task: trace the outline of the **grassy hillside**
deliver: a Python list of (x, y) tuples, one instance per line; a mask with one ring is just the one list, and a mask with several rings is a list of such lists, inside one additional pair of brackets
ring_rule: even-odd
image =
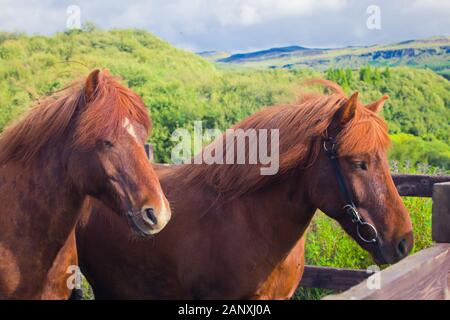
[(126, 84), (142, 96), (152, 115), (155, 124), (152, 140), (156, 142), (157, 161), (169, 161), (170, 134), (178, 127), (191, 126), (194, 120), (206, 120), (205, 126), (217, 126), (224, 128), (235, 122), (264, 105), (292, 98), (293, 90), (289, 88), (289, 83), (293, 83), (297, 77), (295, 73), (273, 72), (261, 75), (253, 75), (236, 73), (230, 74), (220, 72), (210, 63), (194, 54), (176, 49), (148, 32), (132, 30), (125, 30), (105, 32), (96, 30), (78, 31), (58, 34), (52, 37), (0, 34), (0, 130), (10, 121), (27, 109), (38, 97), (49, 94), (87, 73), (95, 67), (109, 68), (113, 74), (121, 76)]
[(128, 85), (138, 91), (144, 87), (148, 93), (155, 88), (167, 88), (181, 86), (186, 83), (212, 78), (216, 75), (215, 68), (209, 63), (186, 52), (178, 50), (146, 32), (127, 30), (104, 32), (94, 30), (90, 32), (79, 32), (61, 33), (51, 37), (38, 36), (28, 37), (24, 35), (12, 35), (4, 34), (0, 39), (0, 101), (1, 105), (0, 128), (8, 121), (28, 106), (30, 102), (40, 96), (48, 94), (87, 73), (94, 67), (109, 68), (113, 74), (122, 75), (125, 79)]
[[(142, 96), (150, 111), (155, 124), (152, 139), (156, 147), (156, 161), (170, 161), (170, 134), (178, 127), (191, 128), (194, 120), (205, 120), (204, 127), (215, 127), (224, 129), (264, 106), (294, 100), (302, 79), (310, 77), (323, 76), (338, 82), (349, 92), (359, 90), (364, 101), (369, 102), (388, 92), (392, 99), (387, 103), (384, 113), (393, 134), (404, 133), (414, 136), (425, 144), (442, 142), (436, 157), (429, 158), (430, 164), (447, 167), (448, 148), (450, 139), (450, 83), (431, 71), (404, 68), (347, 70), (341, 69), (331, 69), (322, 74), (311, 69), (289, 70), (219, 70), (211, 63), (192, 53), (177, 49), (147, 32), (136, 30), (118, 30), (106, 32), (93, 29), (88, 31), (76, 31), (57, 34), (50, 37), (0, 33), (0, 130), (11, 120), (27, 109), (34, 100), (43, 95), (49, 94), (75, 79), (86, 74), (94, 67), (109, 68), (113, 74), (122, 76), (126, 84)], [(410, 154), (412, 163), (429, 160), (415, 157), (410, 149), (399, 147), (395, 155), (402, 159), (408, 158)]]

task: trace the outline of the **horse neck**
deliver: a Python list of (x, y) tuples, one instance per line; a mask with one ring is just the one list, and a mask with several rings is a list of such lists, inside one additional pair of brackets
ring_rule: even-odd
[[(248, 247), (253, 246), (253, 252), (265, 252), (267, 258), (275, 263), (290, 251), (304, 234), (314, 214), (316, 209), (311, 203), (308, 196), (307, 180), (300, 175), (293, 175), (258, 191), (247, 194), (235, 199), (227, 200), (226, 196), (218, 195), (210, 186), (185, 184), (178, 177), (174, 179), (161, 179), (164, 188), (168, 193), (168, 197), (174, 206), (174, 216), (173, 225), (178, 224), (182, 228), (189, 225), (189, 229), (203, 228), (223, 231), (224, 237), (221, 241), (233, 241), (237, 242), (244, 241)], [(199, 235), (209, 231), (198, 229)], [(177, 223), (176, 219), (185, 220)], [(198, 221), (204, 221), (204, 223), (195, 223)], [(250, 244), (248, 239), (252, 239)], [(229, 237), (232, 232), (233, 236)]]
[[(64, 155), (63, 148), (53, 145), (43, 149), (37, 157), (25, 164), (12, 161), (0, 166), (0, 201), (3, 205), (0, 209), (0, 242), (7, 250), (11, 250), (11, 258), (6, 259), (6, 271), (0, 269), (1, 273), (17, 270), (21, 270), (18, 275), (12, 272), (11, 276), (14, 286), (0, 293), (0, 297), (7, 297), (34, 298), (39, 297), (54, 263), (74, 228), (82, 199), (76, 189), (72, 187), (70, 181), (65, 174)], [(5, 287), (0, 285), (0, 292)]]
[(283, 255), (289, 252), (298, 241), (304, 234), (316, 210), (309, 200), (306, 182), (302, 177), (297, 175), (297, 176), (288, 177), (275, 184), (257, 192), (246, 195), (243, 199), (244, 202), (249, 202), (253, 204), (253, 208), (246, 213), (251, 217), (251, 220), (254, 225), (253, 232), (261, 238), (266, 240), (266, 244), (272, 246), (275, 260), (277, 255)]
[(32, 162), (22, 168), (21, 176), (26, 180), (25, 185), (28, 189), (21, 197), (21, 202), (26, 203), (30, 200), (30, 206), (29, 211), (22, 205), (23, 210), (18, 214), (24, 219), (30, 219), (30, 212), (33, 212), (32, 218), (42, 227), (35, 230), (41, 230), (44, 225), (46, 230), (44, 237), (58, 244), (64, 244), (70, 233), (74, 228), (83, 197), (78, 191), (67, 175), (66, 162), (68, 156), (68, 152), (63, 142), (58, 145), (52, 145), (44, 148), (38, 157)]

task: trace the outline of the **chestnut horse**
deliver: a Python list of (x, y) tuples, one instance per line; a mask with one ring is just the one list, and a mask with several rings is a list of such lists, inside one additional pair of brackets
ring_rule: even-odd
[[(348, 99), (340, 87), (328, 81), (318, 81), (326, 84), (333, 92), (327, 95), (313, 94), (304, 95), (296, 104), (271, 107), (256, 113), (237, 124), (234, 128), (249, 129), (279, 129), (279, 172), (274, 175), (260, 175), (262, 165), (234, 164), (188, 164), (176, 166), (155, 166), (162, 186), (171, 204), (174, 215), (169, 226), (152, 239), (129, 240), (129, 232), (124, 223), (115, 218), (109, 223), (105, 223), (105, 217), (111, 215), (110, 210), (94, 199), (84, 206), (84, 213), (77, 228), (77, 240), (81, 269), (92, 286), (97, 298), (178, 299), (286, 299), (292, 296), (302, 276), (304, 265), (304, 251), (305, 231), (318, 208), (339, 223), (346, 232), (379, 263), (393, 263), (405, 257), (413, 246), (412, 228), (409, 215), (396, 189), (390, 174), (386, 154), (389, 144), (387, 125), (377, 114), (386, 97), (365, 107), (357, 100), (357, 93)], [(226, 135), (213, 142), (212, 146), (225, 143)], [(202, 150), (211, 150), (211, 144)]]
[(151, 125), (145, 106), (138, 96), (123, 86), (106, 71), (94, 70), (84, 82), (76, 83), (39, 103), (15, 123), (6, 128), (0, 137), (0, 226), (0, 299), (27, 299), (68, 298), (71, 292), (66, 283), (68, 277), (66, 265), (77, 265), (74, 231), (83, 201), (89, 194), (117, 214), (126, 224), (126, 218), (136, 233), (143, 235), (153, 234), (160, 231), (170, 219), (170, 211), (156, 174), (147, 159), (143, 146)]

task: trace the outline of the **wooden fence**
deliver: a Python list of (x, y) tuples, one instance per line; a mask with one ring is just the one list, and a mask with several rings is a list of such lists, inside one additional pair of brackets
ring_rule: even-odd
[[(343, 290), (348, 290), (342, 293), (325, 297), (324, 299), (450, 299), (450, 176), (409, 175), (401, 174), (393, 174), (393, 180), (401, 196), (424, 197), (432, 197), (433, 202), (432, 215), (432, 238), (435, 243), (432, 247), (423, 250), (408, 257), (378, 273), (365, 270), (344, 269), (318, 266), (305, 266), (305, 271), (299, 286), (304, 287)], [(368, 286), (369, 277), (379, 277), (379, 286)], [(152, 145), (146, 145), (146, 152), (151, 160), (153, 153)]]

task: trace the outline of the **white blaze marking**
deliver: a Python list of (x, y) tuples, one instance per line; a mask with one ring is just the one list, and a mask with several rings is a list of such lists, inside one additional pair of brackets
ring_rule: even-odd
[(128, 118), (125, 118), (124, 124), (123, 126), (127, 131), (134, 139), (138, 140), (136, 132), (134, 127), (131, 123)]

